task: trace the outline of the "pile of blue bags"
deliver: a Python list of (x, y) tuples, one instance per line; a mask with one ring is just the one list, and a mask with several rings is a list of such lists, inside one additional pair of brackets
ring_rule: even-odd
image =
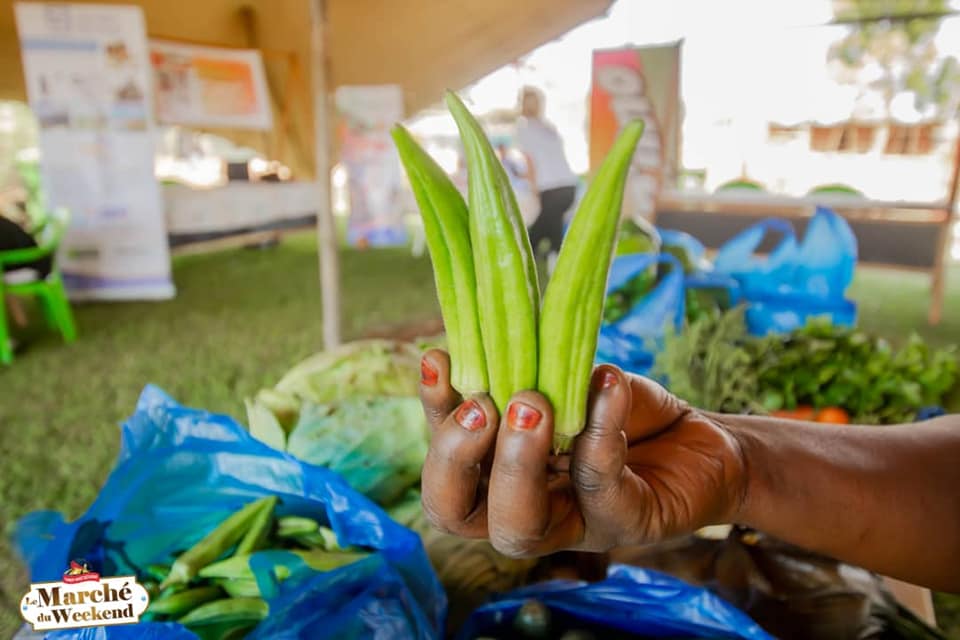
[[(391, 520), (378, 506), (357, 492), (330, 470), (306, 464), (257, 440), (231, 418), (181, 406), (154, 386), (144, 389), (135, 413), (122, 426), (120, 455), (97, 499), (80, 518), (68, 523), (58, 511), (31, 512), (16, 525), (14, 543), (29, 568), (31, 582), (59, 581), (70, 560), (81, 557), (102, 576), (140, 575), (145, 567), (192, 545), (237, 508), (259, 497), (277, 495), (277, 515), (304, 515), (330, 525), (340, 545), (372, 550), (367, 558), (332, 571), (317, 571), (303, 565), (290, 567), (290, 578), (267, 585), (252, 558), (251, 563), (270, 613), (246, 638), (318, 638), (437, 639), (445, 637), (446, 597), (417, 534)], [(769, 638), (744, 614), (707, 591), (652, 572), (614, 566), (606, 580), (594, 583), (551, 582), (534, 585), (500, 596), (474, 613), (460, 632), (459, 639), (511, 628), (510, 613), (534, 597), (559, 617), (640, 637), (675, 637), (679, 634), (757, 640)], [(24, 628), (17, 637), (57, 640), (112, 640), (140, 638), (181, 640), (198, 637), (176, 622), (142, 622), (138, 624), (52, 631), (44, 635)]]
[[(661, 275), (649, 292), (615, 322), (605, 322), (601, 328), (596, 357), (597, 363), (612, 363), (634, 373), (647, 374), (653, 365), (660, 341), (668, 331), (682, 332), (689, 310), (690, 292), (719, 289), (724, 292), (727, 306), (742, 304), (746, 306), (746, 320), (750, 334), (788, 333), (802, 327), (811, 317), (828, 317), (835, 325), (852, 326), (856, 320), (856, 304), (845, 297), (852, 280), (857, 260), (857, 240), (846, 221), (830, 209), (818, 207), (809, 222), (802, 240), (798, 239), (792, 224), (787, 220), (773, 218), (762, 220), (739, 233), (718, 249), (712, 264), (704, 259), (704, 246), (688, 234), (672, 230), (659, 230), (663, 247), (680, 246), (697, 267), (684, 273), (677, 259), (670, 253), (621, 255), (614, 259), (607, 289), (608, 297), (654, 263)], [(777, 235), (781, 238), (767, 255), (757, 254), (765, 239)]]

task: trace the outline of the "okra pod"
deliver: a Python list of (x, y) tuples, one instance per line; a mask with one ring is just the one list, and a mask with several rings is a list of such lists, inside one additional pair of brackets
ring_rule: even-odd
[(401, 125), (397, 125), (391, 133), (406, 171), (422, 217), (425, 237), (432, 263), (436, 288), (446, 331), (451, 363), (451, 382), (456, 389), (464, 394), (488, 391), (487, 365), (485, 360), (477, 311), (477, 298), (473, 256), (469, 234), (468, 210), (461, 194), (444, 171)]
[(151, 601), (148, 610), (155, 615), (162, 615), (177, 617), (184, 614), (205, 603), (223, 597), (223, 591), (217, 586), (202, 586), (181, 591), (163, 598)]
[(230, 623), (257, 622), (263, 620), (268, 614), (269, 609), (267, 603), (259, 598), (224, 598), (205, 603), (194, 609), (177, 621), (182, 624), (189, 627), (213, 624)]
[(264, 504), (276, 497), (268, 496), (251, 502), (229, 516), (202, 539), (175, 560), (166, 578), (160, 586), (162, 589), (175, 584), (186, 584), (195, 577), (200, 569), (221, 557), (241, 540), (259, 513)]
[(473, 255), (480, 330), (486, 362), (491, 395), (498, 409), (502, 412), (511, 396), (518, 391), (535, 388), (537, 383), (537, 319), (539, 303), (539, 290), (536, 267), (528, 235), (508, 177), (480, 124), (453, 92), (446, 92), (446, 102), (457, 124), (464, 147), (468, 169), (469, 233)]
[(588, 188), (568, 230), (566, 241), (562, 244), (554, 271), (545, 292), (539, 328), (540, 349), (537, 388), (552, 404), (554, 411), (554, 450), (565, 453), (584, 426), (590, 379), (602, 316), (605, 290), (620, 221), (624, 188), (634, 150), (643, 132), (643, 121), (633, 121), (623, 129)]
[(221, 587), (228, 595), (234, 598), (249, 597), (261, 597), (261, 593), (256, 579), (238, 578), (225, 578), (214, 580), (214, 583)]
[[(289, 550), (289, 552), (300, 557), (308, 566), (317, 570), (330, 570), (353, 563), (369, 555), (367, 552), (351, 551), (328, 551), (317, 549), (308, 551), (294, 550)], [(198, 572), (199, 577), (207, 579), (256, 579), (249, 563), (251, 556), (236, 556), (208, 565)], [(289, 569), (280, 563), (274, 567), (276, 577), (281, 580), (289, 577)]]
[(269, 496), (263, 500), (259, 511), (254, 518), (249, 528), (238, 544), (234, 554), (239, 555), (249, 554), (263, 547), (271, 531), (274, 517), (274, 509), (278, 501), (276, 496)]
[(314, 533), (319, 529), (320, 525), (316, 520), (310, 518), (299, 516), (285, 516), (277, 519), (277, 536), (282, 538), (293, 537), (304, 534)]
[(331, 529), (324, 527), (320, 527), (317, 531), (300, 534), (292, 537), (292, 540), (306, 547), (313, 549), (319, 549), (331, 551), (340, 549), (335, 533)]

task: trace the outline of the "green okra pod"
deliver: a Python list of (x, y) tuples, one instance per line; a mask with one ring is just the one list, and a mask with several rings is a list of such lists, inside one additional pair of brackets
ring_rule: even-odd
[(477, 298), (473, 254), (469, 234), (468, 210), (461, 194), (442, 168), (417, 143), (406, 129), (397, 124), (391, 132), (421, 213), (428, 250), (432, 261), (436, 288), (446, 331), (451, 363), (451, 381), (454, 387), (463, 394), (488, 391), (488, 379), (477, 310)]
[(180, 616), (207, 602), (223, 597), (224, 593), (218, 586), (202, 586), (184, 590), (150, 602), (148, 611), (155, 615), (164, 615), (174, 617)]
[(487, 367), (491, 395), (498, 409), (502, 412), (511, 396), (518, 391), (535, 388), (537, 380), (537, 321), (539, 302), (539, 290), (536, 268), (528, 235), (508, 177), (480, 124), (456, 95), (448, 91), (446, 102), (457, 124), (464, 146), (468, 169), (469, 228), (476, 280), (477, 300), (480, 329)]
[(221, 557), (242, 539), (265, 504), (276, 497), (268, 496), (248, 503), (225, 519), (202, 539), (175, 560), (166, 578), (160, 585), (161, 590), (172, 585), (189, 583), (197, 574), (200, 569)]
[(238, 544), (234, 554), (239, 555), (249, 554), (263, 547), (272, 528), (274, 517), (274, 510), (278, 500), (276, 496), (269, 496), (263, 500), (259, 511), (251, 523), (249, 528)]
[(635, 148), (643, 132), (643, 121), (635, 121), (626, 125), (598, 170), (576, 212), (559, 253), (554, 272), (545, 292), (539, 328), (539, 374), (537, 388), (552, 404), (554, 411), (554, 449), (559, 452), (567, 451), (584, 426), (589, 385), (602, 317), (605, 291), (620, 222), (624, 188)]
[(258, 622), (267, 617), (269, 610), (267, 603), (259, 598), (225, 598), (202, 604), (178, 620), (182, 624), (188, 627), (207, 625), (218, 623), (233, 623)]

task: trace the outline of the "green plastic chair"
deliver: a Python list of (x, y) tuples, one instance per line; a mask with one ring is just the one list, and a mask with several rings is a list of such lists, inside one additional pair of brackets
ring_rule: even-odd
[(64, 209), (59, 209), (49, 214), (37, 235), (38, 246), (27, 248), (0, 251), (0, 364), (10, 364), (14, 360), (4, 306), (6, 295), (33, 296), (38, 300), (40, 308), (49, 327), (59, 330), (66, 342), (73, 342), (76, 338), (76, 329), (73, 316), (60, 273), (55, 264), (47, 278), (22, 279), (10, 277), (18, 266), (26, 265), (49, 256), (53, 258), (69, 222), (69, 213)]

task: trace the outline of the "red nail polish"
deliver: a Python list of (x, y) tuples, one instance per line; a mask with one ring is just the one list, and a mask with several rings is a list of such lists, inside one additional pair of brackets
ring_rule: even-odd
[(507, 422), (510, 427), (521, 430), (530, 430), (537, 426), (543, 416), (539, 411), (528, 405), (518, 402), (514, 402), (509, 406), (507, 414)]
[(461, 405), (455, 413), (454, 418), (458, 424), (469, 431), (475, 431), (483, 428), (486, 423), (486, 418), (484, 413), (478, 404), (474, 400), (469, 400)]
[(617, 377), (611, 370), (603, 370), (600, 375), (595, 375), (593, 382), (593, 387), (595, 391), (601, 391), (609, 388), (617, 384)]
[(421, 383), (427, 386), (435, 386), (438, 381), (439, 373), (435, 367), (424, 357), (421, 361)]

